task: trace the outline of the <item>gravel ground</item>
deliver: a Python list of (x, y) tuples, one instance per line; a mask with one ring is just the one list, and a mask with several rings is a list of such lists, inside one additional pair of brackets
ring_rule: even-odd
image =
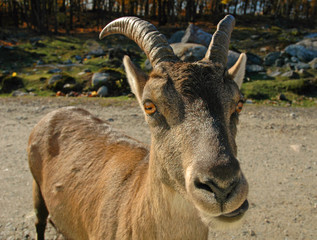
[[(210, 234), (212, 239), (271, 239), (278, 240), (305, 239), (310, 240), (317, 239), (317, 156), (317, 108), (283, 108), (247, 105), (241, 115), (237, 140), (239, 148), (238, 154), (242, 168), (249, 182), (250, 188), (249, 198), (250, 208), (242, 226), (229, 230), (216, 231)], [(29, 134), (33, 126), (47, 113), (62, 106), (75, 105), (82, 107), (103, 119), (110, 121), (112, 125), (145, 142), (149, 142), (149, 131), (143, 119), (143, 115), (134, 101), (123, 102), (117, 101), (110, 102), (102, 99), (45, 98), (0, 98), (0, 162), (0, 239), (35, 239), (34, 217), (32, 203), (32, 178), (28, 169), (26, 149)], [(47, 239), (63, 239), (50, 225), (47, 231)]]

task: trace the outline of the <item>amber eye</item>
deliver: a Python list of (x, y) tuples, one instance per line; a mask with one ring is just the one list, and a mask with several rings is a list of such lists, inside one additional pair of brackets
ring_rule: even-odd
[(236, 112), (239, 113), (242, 111), (243, 105), (243, 101), (239, 101), (236, 107)]
[(144, 109), (147, 114), (151, 115), (155, 113), (156, 111), (156, 107), (152, 102), (148, 101), (144, 103)]

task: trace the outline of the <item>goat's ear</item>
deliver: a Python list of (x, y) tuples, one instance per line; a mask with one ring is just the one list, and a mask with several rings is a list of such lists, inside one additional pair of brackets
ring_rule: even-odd
[(140, 105), (142, 105), (141, 98), (142, 100), (142, 95), (144, 87), (148, 79), (148, 76), (134, 65), (129, 57), (130, 56), (125, 55), (123, 61), (124, 65), (127, 76), (128, 81), (132, 91), (135, 95)]
[(242, 85), (245, 74), (246, 65), (247, 57), (245, 53), (241, 53), (237, 61), (228, 71), (228, 73), (232, 76), (234, 81), (235, 81), (239, 88), (240, 89)]

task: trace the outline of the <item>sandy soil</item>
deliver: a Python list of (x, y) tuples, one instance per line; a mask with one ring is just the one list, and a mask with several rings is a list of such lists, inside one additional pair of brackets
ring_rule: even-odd
[[(237, 140), (239, 148), (239, 156), (243, 170), (249, 182), (250, 188), (249, 200), (250, 208), (242, 226), (232, 230), (215, 231), (210, 238), (219, 239), (280, 239), (285, 240), (298, 239), (317, 240), (317, 113), (317, 108), (280, 108), (249, 106), (245, 107), (241, 115)], [(26, 149), (29, 134), (33, 126), (47, 113), (59, 107), (70, 105), (78, 105), (90, 111), (102, 119), (111, 121), (114, 126), (143, 141), (149, 142), (149, 131), (143, 120), (143, 116), (136, 103), (116, 103), (110, 107), (104, 100), (87, 100), (59, 98), (0, 98), (0, 104), (0, 183), (0, 239), (33, 239), (35, 235), (35, 230), (33, 225), (34, 217), (32, 205), (32, 178), (28, 169)], [(46, 239), (62, 239), (50, 225)]]

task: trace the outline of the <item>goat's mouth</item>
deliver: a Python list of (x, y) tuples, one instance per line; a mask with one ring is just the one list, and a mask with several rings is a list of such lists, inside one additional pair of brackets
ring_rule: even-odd
[(241, 206), (237, 209), (231, 212), (224, 214), (220, 215), (220, 217), (227, 218), (234, 218), (242, 216), (240, 217), (242, 217), (247, 210), (248, 210), (249, 206), (248, 200), (245, 200)]

